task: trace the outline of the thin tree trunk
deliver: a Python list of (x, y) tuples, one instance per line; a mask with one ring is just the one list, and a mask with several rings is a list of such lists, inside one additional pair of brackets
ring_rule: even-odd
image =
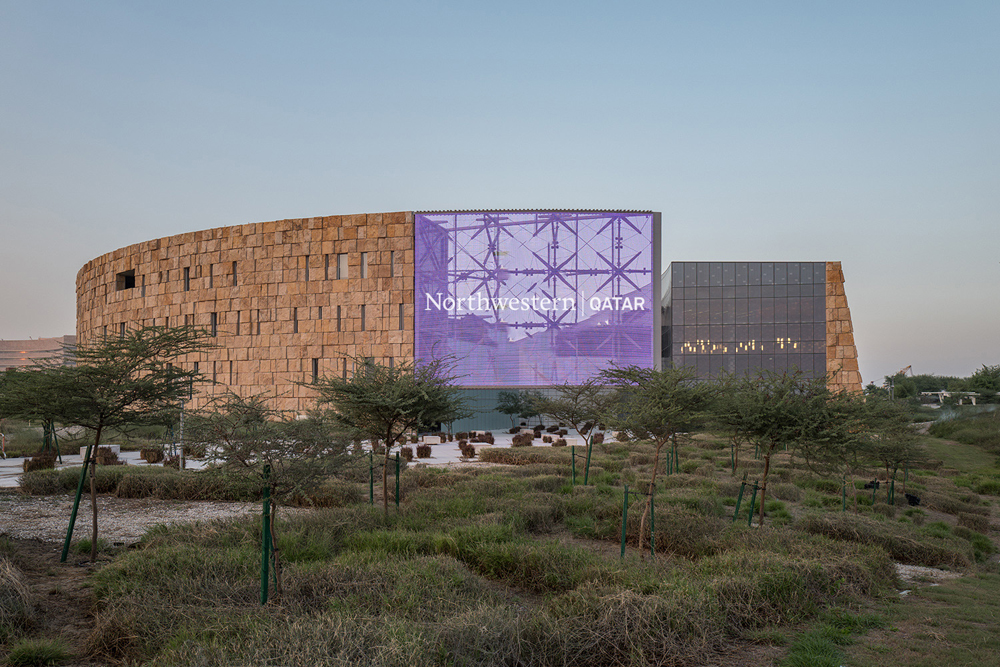
[(96, 488), (96, 477), (95, 473), (97, 464), (97, 457), (102, 431), (102, 427), (97, 427), (96, 433), (90, 466), (90, 491), (92, 507), (92, 535), (90, 561), (95, 562), (97, 557), (98, 543), (98, 510)]
[(272, 488), (271, 512), (269, 517), (274, 574), (275, 578), (275, 598), (280, 600), (282, 593), (282, 576), (279, 552), (275, 531), (275, 524), (277, 505), (273, 499), (275, 493)]
[(764, 523), (764, 508), (771, 455), (773, 445), (771, 445), (764, 456), (764, 460), (765, 464), (762, 479), (761, 494), (759, 510), (759, 517), (758, 521), (759, 527), (762, 527)]
[(654, 460), (652, 476), (644, 511), (641, 518), (638, 541), (639, 551), (641, 556), (643, 550), (644, 532), (646, 521), (650, 513), (652, 500), (652, 495), (655, 489), (656, 479), (659, 463), (660, 453), (662, 448), (667, 441), (664, 441), (657, 444)]

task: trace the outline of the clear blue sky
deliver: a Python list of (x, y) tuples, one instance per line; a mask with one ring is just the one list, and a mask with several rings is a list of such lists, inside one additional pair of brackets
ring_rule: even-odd
[(991, 1), (731, 2), (174, 2), (0, 0), (0, 339), (57, 336), (75, 331), (75, 273), (91, 258), (134, 242), (210, 227), (303, 216), (447, 208), (625, 208), (663, 211), (665, 263), (674, 260), (843, 261), (865, 382), (912, 364), (915, 372), (964, 375), (1000, 360), (1000, 5)]

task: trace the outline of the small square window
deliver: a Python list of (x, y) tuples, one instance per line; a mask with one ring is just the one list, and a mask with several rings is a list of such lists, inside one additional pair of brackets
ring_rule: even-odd
[(124, 271), (116, 274), (116, 290), (119, 291), (136, 288), (136, 282), (135, 269), (132, 270)]

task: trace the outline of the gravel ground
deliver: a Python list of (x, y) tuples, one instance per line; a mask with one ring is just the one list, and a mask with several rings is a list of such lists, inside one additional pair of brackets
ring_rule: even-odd
[[(162, 500), (158, 499), (125, 499), (101, 495), (98, 500), (98, 519), (101, 538), (113, 544), (129, 544), (137, 542), (148, 529), (159, 524), (178, 524), (258, 514), (262, 511), (258, 503)], [(30, 496), (9, 492), (0, 494), (0, 533), (21, 539), (37, 539), (48, 542), (61, 542), (65, 537), (73, 502), (73, 496)], [(77, 538), (88, 535), (91, 524), (91, 507), (89, 497), (85, 496), (81, 501), (74, 533)]]

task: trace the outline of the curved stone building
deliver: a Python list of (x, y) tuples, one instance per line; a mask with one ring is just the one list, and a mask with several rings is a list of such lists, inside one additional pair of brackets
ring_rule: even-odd
[[(193, 408), (229, 388), (242, 395), (271, 394), (278, 409), (304, 411), (313, 405), (309, 380), (323, 375), (349, 375), (356, 360), (371, 359), (387, 365), (417, 358), (452, 357), (467, 398), (484, 413), (492, 412), (499, 391), (576, 383), (613, 364), (656, 366), (666, 362), (690, 367), (705, 379), (722, 372), (799, 368), (818, 376), (830, 373), (832, 388), (858, 391), (862, 389), (840, 262), (676, 262), (660, 275), (660, 214), (650, 211), (546, 211), (402, 212), (321, 217), (239, 225), (177, 235), (127, 246), (86, 263), (77, 276), (77, 338), (81, 344), (143, 325), (194, 325), (211, 331), (216, 347), (178, 361), (209, 379), (194, 395)], [(487, 415), (461, 425), (460, 429), (502, 427), (507, 418)]]
[(208, 329), (215, 338), (216, 348), (181, 360), (216, 383), (199, 388), (192, 405), (203, 404), (207, 396), (229, 387), (244, 395), (263, 393), (277, 395), (276, 408), (292, 410), (307, 410), (313, 399), (309, 388), (296, 384), (316, 376), (351, 372), (348, 358), (369, 357), (386, 364), (413, 357), (413, 213), (397, 212), (284, 220), (210, 229), (138, 243), (101, 256), (87, 263), (77, 275), (77, 330), (79, 343), (85, 344), (97, 337), (144, 325), (174, 326), (188, 324)]

